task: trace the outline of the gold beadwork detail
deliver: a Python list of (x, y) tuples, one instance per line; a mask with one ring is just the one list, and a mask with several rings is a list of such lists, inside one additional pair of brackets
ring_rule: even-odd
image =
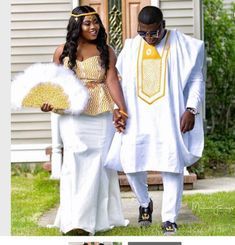
[[(108, 88), (105, 82), (105, 70), (101, 67), (100, 60), (100, 56), (93, 56), (82, 61), (77, 60), (76, 65), (75, 71), (77, 76), (87, 88), (89, 93), (89, 99), (86, 107), (83, 113), (90, 115), (96, 115), (104, 112), (113, 111), (114, 103), (109, 93)], [(64, 62), (64, 66), (68, 68), (68, 61), (69, 61), (68, 57), (65, 57)]]
[(22, 106), (27, 107), (37, 107), (35, 108), (41, 107), (44, 103), (48, 103), (54, 107), (56, 109), (68, 109), (70, 105), (69, 100), (68, 102), (68, 97), (64, 92), (62, 87), (58, 85), (53, 84), (49, 82), (45, 83), (41, 83), (33, 87), (25, 97), (22, 102)]

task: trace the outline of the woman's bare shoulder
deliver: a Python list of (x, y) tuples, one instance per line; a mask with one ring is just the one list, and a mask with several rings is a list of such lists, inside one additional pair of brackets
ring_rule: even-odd
[(62, 44), (60, 45), (56, 48), (55, 53), (57, 53), (61, 55), (64, 49), (65, 44)]
[(62, 44), (58, 46), (55, 51), (53, 56), (53, 60), (54, 62), (59, 64), (60, 63), (59, 59), (64, 49), (64, 45), (66, 44)]

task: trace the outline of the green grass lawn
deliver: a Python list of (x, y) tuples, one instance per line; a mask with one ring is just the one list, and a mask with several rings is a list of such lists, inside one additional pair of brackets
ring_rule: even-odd
[(49, 173), (41, 172), (36, 175), (27, 174), (27, 176), (12, 176), (11, 187), (12, 191), (11, 198), (11, 217), (12, 235), (40, 236), (51, 235), (61, 235), (57, 229), (53, 229), (43, 228), (38, 226), (37, 222), (40, 216), (45, 212), (51, 208), (55, 206), (55, 204), (59, 202), (59, 181), (49, 180)]
[[(188, 224), (180, 225), (176, 236), (235, 236), (235, 191), (233, 192), (220, 192), (212, 194), (203, 194), (185, 195), (183, 198), (183, 202), (187, 204), (192, 210), (194, 214), (199, 218), (200, 222), (195, 224)], [(146, 236), (155, 236), (162, 235), (160, 224), (158, 225), (153, 225), (149, 228), (145, 229), (136, 228), (136, 227), (119, 228), (115, 228), (114, 230), (104, 233), (99, 233), (99, 235), (124, 235), (131, 236), (135, 235)]]
[[(35, 175), (30, 174), (26, 175), (12, 176), (12, 235), (37, 236), (52, 236), (61, 235), (58, 229), (51, 229), (39, 227), (37, 223), (39, 218), (42, 214), (55, 206), (59, 201), (59, 182), (54, 180), (49, 180), (49, 174), (44, 172), (40, 172)], [(177, 235), (182, 236), (211, 236), (224, 235), (228, 236), (235, 235), (235, 192), (222, 192), (208, 195), (197, 194), (184, 196), (183, 202), (187, 203), (194, 213), (199, 219), (201, 223), (180, 225)], [(106, 232), (100, 232), (95, 235), (99, 236), (101, 235), (110, 236), (154, 236), (162, 235), (160, 225), (154, 225), (146, 229), (141, 229), (130, 225), (130, 226), (123, 228), (114, 228), (113, 230)]]

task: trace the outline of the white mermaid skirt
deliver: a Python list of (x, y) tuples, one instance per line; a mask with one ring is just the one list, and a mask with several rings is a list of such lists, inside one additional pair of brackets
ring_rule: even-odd
[(77, 116), (65, 115), (60, 116), (59, 121), (60, 132), (64, 148), (64, 152), (60, 183), (60, 204), (54, 225), (60, 228), (63, 234), (73, 229), (79, 228), (87, 231), (93, 234), (97, 231), (108, 230), (115, 226), (124, 226), (125, 222), (122, 211), (118, 178), (116, 171), (104, 168), (103, 165), (114, 133), (114, 129), (112, 123), (112, 117), (110, 113), (104, 113), (97, 116), (93, 116), (81, 115)]

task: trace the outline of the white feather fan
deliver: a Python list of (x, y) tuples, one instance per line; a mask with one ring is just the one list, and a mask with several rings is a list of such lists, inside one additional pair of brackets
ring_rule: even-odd
[(52, 103), (53, 109), (65, 109), (73, 113), (79, 113), (84, 110), (85, 107), (88, 100), (88, 92), (85, 86), (81, 82), (74, 74), (71, 70), (67, 69), (60, 65), (57, 65), (53, 63), (45, 64), (38, 63), (30, 66), (22, 73), (17, 76), (12, 83), (11, 88), (11, 103), (13, 109), (19, 109), (26, 106), (35, 107), (41, 107), (43, 103)]

